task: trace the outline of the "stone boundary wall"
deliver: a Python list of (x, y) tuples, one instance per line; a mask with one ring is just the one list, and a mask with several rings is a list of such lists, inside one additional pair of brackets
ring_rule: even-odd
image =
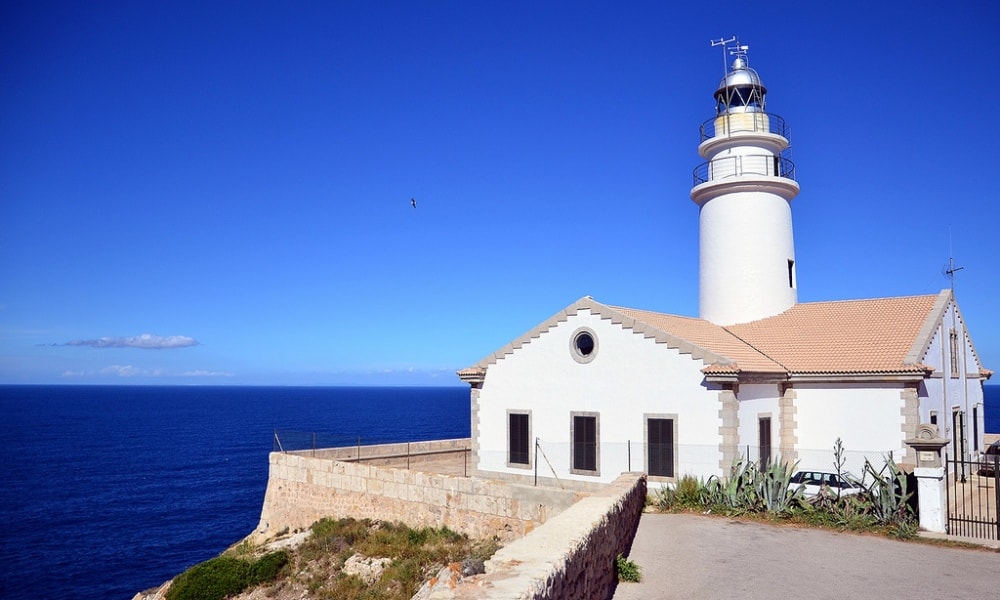
[(359, 460), (366, 461), (376, 459), (415, 455), (468, 451), (472, 441), (468, 438), (459, 439), (393, 443), (376, 445), (364, 445), (287, 451), (286, 453), (295, 455), (346, 461)]
[(500, 549), (486, 564), (486, 574), (454, 582), (436, 585), (425, 597), (429, 600), (489, 599), (558, 600), (585, 600), (610, 598), (617, 585), (615, 561), (618, 554), (628, 555), (645, 503), (647, 491), (647, 477), (641, 473), (626, 473), (607, 486), (604, 491), (581, 500), (526, 536)]
[(269, 459), (269, 479), (258, 526), (250, 538), (259, 543), (284, 531), (304, 530), (321, 518), (351, 518), (402, 522), (415, 527), (447, 527), (475, 538), (496, 537), (505, 543), (520, 538), (571, 505), (584, 495), (571, 490), (535, 487), (453, 475), (447, 475), (355, 462), (348, 462), (310, 456), (312, 450), (299, 453), (271, 453)]

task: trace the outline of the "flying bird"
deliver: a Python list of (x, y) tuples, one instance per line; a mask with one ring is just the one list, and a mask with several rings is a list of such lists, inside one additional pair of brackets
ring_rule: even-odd
[(415, 198), (411, 198), (411, 206), (414, 208), (416, 208), (417, 204)]

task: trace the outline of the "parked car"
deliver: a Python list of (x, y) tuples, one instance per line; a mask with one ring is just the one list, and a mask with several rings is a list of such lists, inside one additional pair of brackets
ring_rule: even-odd
[(794, 489), (799, 486), (804, 488), (804, 496), (810, 498), (819, 495), (825, 485), (830, 494), (834, 496), (842, 496), (859, 494), (863, 489), (858, 478), (849, 473), (839, 474), (828, 472), (802, 470), (794, 473), (790, 481), (789, 488)]
[(992, 443), (983, 454), (981, 458), (981, 463), (978, 472), (980, 476), (995, 476), (995, 465), (998, 457), (1000, 457), (1000, 440), (999, 440)]

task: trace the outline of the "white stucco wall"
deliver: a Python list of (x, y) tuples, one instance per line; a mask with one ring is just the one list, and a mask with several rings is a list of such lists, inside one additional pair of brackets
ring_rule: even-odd
[(848, 461), (846, 469), (861, 476), (865, 455), (875, 461), (891, 451), (897, 462), (901, 458), (904, 447), (901, 386), (892, 384), (824, 385), (799, 384), (795, 386), (796, 396), (797, 450), (801, 468), (812, 468), (828, 470), (832, 466), (833, 446), (838, 437), (842, 440)]
[[(944, 450), (953, 458), (956, 452), (953, 412), (957, 410), (961, 413), (964, 424), (964, 449), (967, 457), (974, 458), (982, 448), (984, 433), (982, 384), (979, 378), (979, 363), (959, 310), (953, 301), (946, 309), (921, 360), (922, 363), (933, 368), (933, 375), (925, 381), (926, 397), (921, 397), (920, 416), (921, 422), (929, 423), (932, 411), (937, 413), (939, 434), (952, 441)], [(957, 376), (952, 371), (950, 333), (953, 327), (958, 335), (959, 366)]]
[[(689, 473), (705, 476), (719, 472), (719, 393), (702, 387), (702, 362), (584, 310), (489, 366), (479, 397), (479, 470), (531, 475), (532, 470), (507, 467), (507, 410), (531, 410), (531, 428), (559, 479), (610, 482), (626, 469), (645, 470), (643, 446), (646, 414), (677, 416), (678, 475)], [(572, 412), (599, 412), (599, 477), (570, 473), (570, 425)], [(571, 338), (580, 327), (589, 327), (597, 336), (597, 356), (588, 365), (575, 361), (571, 353)], [(539, 477), (552, 477), (547, 461), (539, 458)], [(628, 462), (628, 441), (631, 445), (631, 466)]]
[(740, 384), (738, 393), (739, 405), (739, 446), (738, 450), (742, 455), (746, 456), (749, 447), (750, 458), (756, 460), (758, 456), (759, 436), (758, 425), (760, 417), (771, 416), (771, 432), (772, 452), (775, 457), (779, 451), (780, 440), (778, 390), (775, 384)]

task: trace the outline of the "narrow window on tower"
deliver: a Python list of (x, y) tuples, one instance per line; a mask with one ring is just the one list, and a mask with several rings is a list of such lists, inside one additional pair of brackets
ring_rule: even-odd
[(789, 287), (793, 289), (795, 288), (794, 273), (794, 260), (790, 259), (787, 261), (788, 269), (788, 277)]
[(530, 449), (531, 443), (530, 412), (524, 411), (508, 411), (508, 467), (527, 467), (531, 465)]

